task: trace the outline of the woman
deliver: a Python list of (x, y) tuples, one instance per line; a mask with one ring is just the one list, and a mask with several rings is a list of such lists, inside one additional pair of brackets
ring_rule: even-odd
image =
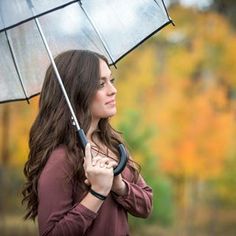
[(63, 53), (56, 57), (55, 61), (67, 92), (79, 122), (87, 136), (89, 143), (86, 147), (84, 154), (78, 143), (76, 133), (71, 121), (70, 113), (54, 73), (52, 66), (48, 67), (39, 102), (39, 112), (31, 129), (29, 144), (30, 149), (29, 158), (25, 165), (24, 172), (27, 178), (27, 182), (23, 191), (23, 202), (27, 202), (27, 213), (25, 217), (35, 220), (38, 216), (39, 233), (44, 236), (49, 235), (113, 235), (129, 235), (127, 213), (144, 218), (148, 216), (152, 207), (152, 191), (139, 174), (138, 169), (130, 157), (124, 171), (117, 176), (113, 176), (113, 168), (116, 167), (119, 155), (117, 151), (118, 144), (122, 142), (121, 135), (111, 127), (108, 119), (116, 114), (116, 103), (115, 99), (117, 91), (114, 85), (114, 79), (109, 68), (107, 59), (101, 55), (93, 52), (82, 50), (72, 50)]

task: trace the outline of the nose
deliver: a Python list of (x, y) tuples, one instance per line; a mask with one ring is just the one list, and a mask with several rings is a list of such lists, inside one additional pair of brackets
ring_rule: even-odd
[(109, 96), (114, 95), (117, 93), (117, 90), (113, 83), (109, 82), (108, 90), (108, 94)]

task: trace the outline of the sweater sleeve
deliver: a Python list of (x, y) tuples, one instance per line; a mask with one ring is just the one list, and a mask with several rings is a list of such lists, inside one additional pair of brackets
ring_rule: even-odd
[(142, 176), (140, 175), (138, 180), (136, 184), (130, 181), (126, 174), (126, 175), (123, 176), (123, 180), (125, 183), (127, 187), (128, 191), (126, 195), (122, 196), (120, 196), (114, 193), (112, 193), (114, 199), (121, 205), (131, 214), (138, 217), (144, 218), (148, 217), (151, 212), (152, 208), (152, 190), (145, 182)]
[(74, 204), (72, 196), (73, 192), (73, 181), (68, 178), (71, 173), (71, 169), (69, 165), (66, 160), (66, 156), (64, 148), (59, 148), (53, 152), (50, 157), (40, 176), (38, 183), (38, 197), (39, 201), (38, 210), (38, 218), (39, 230), (40, 236), (50, 236), (59, 235), (64, 236), (75, 235), (83, 235), (90, 226), (95, 218), (96, 218), (97, 214), (79, 203)]

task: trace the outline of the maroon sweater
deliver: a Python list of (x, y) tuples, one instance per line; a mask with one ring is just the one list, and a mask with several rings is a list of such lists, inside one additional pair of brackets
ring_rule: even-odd
[(122, 236), (129, 235), (127, 212), (135, 216), (144, 218), (148, 216), (152, 207), (152, 190), (145, 182), (141, 176), (140, 177), (137, 183), (131, 183), (132, 175), (129, 169), (126, 167), (122, 174), (124, 180), (128, 188), (128, 194), (125, 196), (119, 196), (113, 193), (110, 193), (97, 213), (92, 211), (80, 204), (80, 202), (86, 194), (80, 190), (74, 191), (74, 183), (73, 179), (69, 180), (68, 178), (71, 174), (71, 168), (66, 159), (66, 153), (64, 147), (58, 147), (51, 155), (47, 163), (40, 176), (38, 184), (38, 196), (39, 200), (38, 213), (38, 220), (40, 236), (52, 235), (55, 236), (72, 236), (76, 235), (103, 236)]

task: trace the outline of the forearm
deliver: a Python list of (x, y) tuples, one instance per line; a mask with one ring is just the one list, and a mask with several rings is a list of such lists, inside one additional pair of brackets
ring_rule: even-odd
[(81, 204), (82, 203), (76, 203), (72, 208), (67, 211), (62, 212), (60, 211), (56, 211), (52, 213), (49, 217), (44, 223), (40, 223), (41, 219), (39, 214), (39, 222), (40, 236), (55, 236), (59, 235), (64, 236), (83, 235), (86, 231), (91, 225), (94, 219), (96, 218), (97, 214)]
[(129, 181), (124, 180), (126, 187), (126, 194), (124, 195), (120, 195), (115, 192), (113, 192), (113, 196), (116, 201), (121, 205), (131, 214), (135, 216), (144, 218), (148, 217), (151, 211), (152, 207), (152, 191), (150, 187), (146, 185), (147, 186), (140, 186), (137, 184), (127, 182)]
[(85, 207), (94, 212), (97, 213), (98, 209), (99, 210), (103, 203), (103, 200), (100, 199), (96, 197), (89, 192), (88, 193), (85, 197), (81, 202), (81, 205), (85, 206)]
[(69, 211), (65, 213), (63, 217), (59, 220), (56, 219), (57, 215), (50, 217), (47, 224), (47, 228), (50, 228), (50, 230), (46, 230), (46, 233), (44, 230), (43, 236), (48, 235), (46, 236), (63, 235), (74, 235), (76, 234), (83, 235), (84, 233), (91, 224), (94, 219), (95, 219), (96, 215), (96, 214), (100, 208), (102, 206), (103, 202), (102, 200), (96, 197), (89, 192), (88, 193), (85, 197), (84, 197), (82, 201), (76, 205)]
[(117, 186), (113, 188), (112, 187), (112, 192), (119, 196), (123, 196), (127, 195), (128, 191), (128, 190), (127, 186), (123, 180), (124, 179), (122, 179), (120, 184)]

